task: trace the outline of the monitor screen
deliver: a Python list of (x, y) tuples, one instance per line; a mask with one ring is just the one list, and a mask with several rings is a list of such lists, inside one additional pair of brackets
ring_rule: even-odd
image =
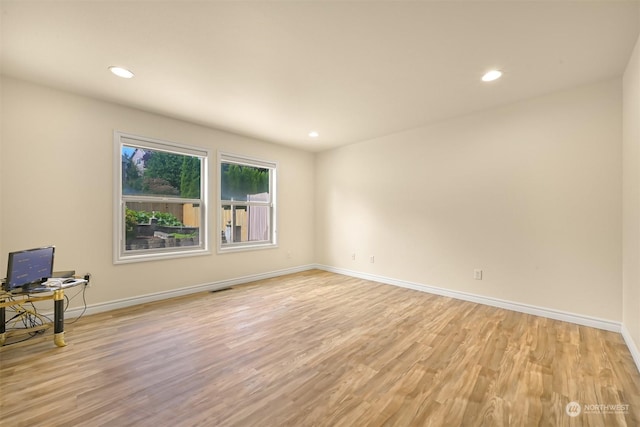
[(8, 261), (7, 276), (4, 288), (8, 291), (18, 288), (22, 288), (32, 284), (40, 283), (51, 277), (53, 272), (54, 253), (55, 249), (53, 246), (38, 248), (14, 252), (9, 253)]

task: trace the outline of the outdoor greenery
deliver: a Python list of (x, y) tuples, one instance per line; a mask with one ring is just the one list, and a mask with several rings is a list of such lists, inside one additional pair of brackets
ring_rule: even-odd
[(159, 225), (168, 226), (183, 226), (179, 219), (174, 215), (170, 213), (162, 212), (157, 212), (137, 211), (127, 208), (127, 213), (132, 212), (134, 213), (137, 224), (149, 224), (152, 218), (157, 219), (156, 223)]
[(186, 234), (182, 233), (171, 233), (171, 236), (177, 239), (193, 238), (197, 237), (198, 233), (197, 232), (193, 232), (193, 233)]
[(180, 183), (182, 164), (182, 158), (185, 156), (158, 151), (147, 151), (146, 156), (144, 177), (149, 179), (143, 185), (143, 190), (156, 194), (157, 188), (154, 192), (148, 187), (156, 183), (161, 184), (167, 193), (159, 193), (162, 194), (179, 194)]
[(128, 156), (123, 153), (123, 187), (123, 193), (137, 193), (141, 191), (142, 187), (142, 177), (138, 169), (132, 159), (132, 157), (135, 152), (133, 152)]
[(126, 237), (129, 238), (134, 237), (136, 233), (136, 227), (138, 223), (137, 215), (137, 211), (133, 210), (127, 208), (125, 215), (125, 227)]
[(222, 200), (246, 200), (247, 195), (269, 192), (269, 170), (262, 168), (232, 164), (228, 163), (222, 163), (222, 174), (221, 178), (222, 184)]
[[(135, 236), (136, 226), (140, 224), (149, 224), (152, 218), (156, 219), (158, 225), (165, 226), (174, 226), (179, 227), (184, 226), (180, 220), (171, 213), (159, 212), (138, 211), (126, 208), (125, 219), (126, 231), (127, 237)], [(193, 237), (189, 235), (188, 237)]]
[(200, 198), (200, 160), (195, 157), (184, 157), (181, 168), (180, 184), (181, 196), (187, 198)]
[[(123, 194), (140, 194), (176, 196), (187, 198), (200, 198), (201, 163), (200, 158), (158, 151), (145, 150), (142, 158), (144, 162), (144, 168), (141, 172), (132, 160), (137, 150), (132, 150), (128, 156), (123, 149), (124, 172), (123, 181)], [(127, 147), (130, 151), (133, 147)]]

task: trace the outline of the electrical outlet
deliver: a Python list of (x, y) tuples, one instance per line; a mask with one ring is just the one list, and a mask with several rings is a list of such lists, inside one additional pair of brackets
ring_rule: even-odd
[(352, 253), (351, 255), (351, 259), (355, 261), (356, 259), (356, 253)]
[(482, 280), (482, 275), (483, 273), (481, 269), (474, 269), (474, 280)]
[(374, 255), (371, 255), (370, 258), (370, 263), (374, 263), (375, 262), (375, 258)]

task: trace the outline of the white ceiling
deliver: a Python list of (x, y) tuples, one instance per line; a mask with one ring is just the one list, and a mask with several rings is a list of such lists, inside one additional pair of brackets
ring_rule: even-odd
[[(2, 0), (1, 22), (2, 74), (266, 140), (315, 151), (377, 137), (451, 117), (621, 75), (639, 32), (639, 1), (471, 1), (413, 2), (391, 1), (222, 2), (206, 1), (21, 1)], [(137, 74), (132, 80), (119, 79), (107, 71), (109, 65), (122, 65)], [(482, 74), (493, 67), (504, 71), (504, 78), (489, 84), (479, 81)], [(313, 129), (321, 135), (314, 141), (308, 135)]]

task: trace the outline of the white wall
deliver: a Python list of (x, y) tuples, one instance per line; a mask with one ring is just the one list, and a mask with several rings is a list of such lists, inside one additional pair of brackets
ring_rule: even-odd
[(625, 72), (623, 80), (623, 228), (623, 323), (628, 343), (636, 359), (636, 363), (640, 366), (640, 38), (639, 38)]
[[(3, 135), (3, 122), (2, 117), (4, 117), (4, 99), (2, 95), (3, 93), (3, 81), (0, 77), (0, 166), (2, 165), (3, 153), (4, 150), (2, 141)], [(2, 179), (1, 170), (0, 171), (0, 254), (5, 253), (2, 235), (2, 229), (3, 219), (2, 221), (3, 203), (4, 198), (3, 191), (3, 184), (4, 180)], [(2, 264), (0, 264), (0, 270), (3, 270)], [(0, 274), (4, 279), (4, 274), (0, 273)]]
[[(489, 110), (315, 155), (12, 79), (2, 78), (2, 142), (0, 154), (0, 265), (6, 265), (6, 252), (53, 242), (57, 247), (56, 268), (92, 272), (94, 284), (88, 293), (89, 305), (319, 262), (331, 266), (622, 322), (622, 116), (621, 80), (608, 81)], [(112, 265), (112, 130), (116, 130), (279, 161), (280, 249), (121, 265)], [(636, 150), (625, 160), (625, 236), (633, 233), (638, 239), (625, 240), (625, 324), (639, 343), (638, 234), (638, 46), (625, 76), (625, 150)], [(484, 269), (484, 280), (472, 280), (474, 267)], [(209, 179), (215, 189), (215, 173)]]
[[(533, 99), (322, 153), (316, 159), (317, 261), (335, 268), (371, 274), (614, 321), (621, 321), (622, 300), (621, 257), (621, 81), (617, 79)], [(482, 282), (473, 280), (474, 267), (485, 270)], [(368, 262), (371, 255), (375, 255), (375, 263)]]
[[(56, 244), (55, 269), (75, 269), (79, 273), (92, 272), (93, 284), (88, 293), (88, 301), (91, 305), (223, 280), (310, 264), (314, 262), (314, 211), (313, 207), (314, 159), (312, 154), (92, 99), (3, 77), (2, 94), (2, 154), (1, 161), (2, 203), (0, 207), (2, 251), (0, 266), (6, 265), (7, 252), (47, 244)], [(279, 248), (239, 253), (215, 255), (216, 209), (210, 209), (212, 255), (187, 258), (120, 265), (112, 265), (112, 214), (113, 134), (115, 130), (212, 149), (214, 156), (211, 163), (209, 182), (211, 190), (217, 188), (215, 151), (221, 150), (279, 162), (278, 179)], [(209, 204), (215, 207), (215, 191)]]

